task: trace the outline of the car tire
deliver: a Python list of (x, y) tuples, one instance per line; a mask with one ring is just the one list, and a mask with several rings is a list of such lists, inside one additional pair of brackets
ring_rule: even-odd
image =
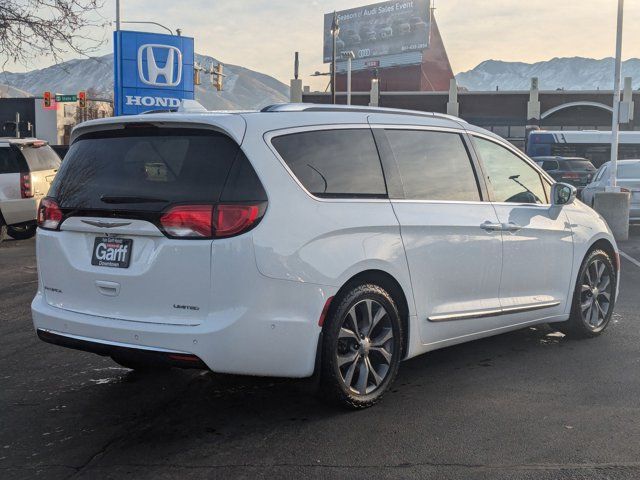
[(320, 392), (325, 399), (352, 409), (361, 409), (370, 407), (379, 401), (395, 379), (403, 353), (402, 349), (404, 332), (397, 306), (390, 294), (379, 286), (372, 284), (362, 284), (350, 288), (342, 295), (334, 300), (324, 325), (321, 357)]
[(596, 249), (588, 253), (580, 268), (573, 296), (570, 318), (566, 321), (552, 324), (553, 327), (571, 338), (591, 338), (601, 335), (609, 324), (614, 310), (617, 281), (617, 273), (610, 255), (602, 250)]
[(28, 226), (16, 227), (7, 227), (7, 232), (9, 236), (16, 240), (24, 240), (32, 238), (36, 233), (36, 229), (37, 229), (36, 225), (26, 225)]
[(145, 372), (149, 373), (153, 372), (166, 371), (170, 369), (171, 367), (167, 365), (160, 365), (134, 361), (128, 359), (115, 356), (111, 356), (112, 360), (116, 363), (121, 366), (135, 371), (143, 373)]

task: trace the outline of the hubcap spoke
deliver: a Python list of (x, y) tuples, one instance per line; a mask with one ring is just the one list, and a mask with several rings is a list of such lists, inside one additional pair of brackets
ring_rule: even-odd
[(385, 345), (389, 340), (393, 338), (393, 331), (389, 328), (388, 328), (378, 337), (371, 339), (371, 346), (374, 347), (380, 347)]
[(347, 315), (348, 320), (351, 324), (352, 328), (352, 331), (358, 336), (356, 337), (360, 337), (360, 333), (358, 325), (357, 316), (355, 306), (350, 309), (350, 310)]
[(610, 282), (611, 280), (609, 276), (604, 276), (604, 278), (602, 278), (598, 286), (598, 289), (602, 291), (605, 290), (607, 290), (610, 285)]
[(371, 347), (371, 352), (377, 352), (384, 360), (386, 364), (390, 364), (392, 357), (391, 353), (387, 351), (384, 347)]
[(344, 327), (343, 326), (340, 330), (339, 335), (338, 334), (339, 339), (350, 339), (354, 340), (358, 342), (360, 340), (358, 336), (355, 332)]
[(369, 357), (368, 356), (365, 360), (372, 377), (373, 377), (373, 381), (375, 385), (376, 386), (380, 385), (381, 382), (382, 384), (383, 377), (380, 376), (376, 371), (371, 362)]
[(582, 285), (581, 288), (581, 292), (583, 293), (592, 291), (590, 285)]
[(369, 369), (369, 365), (367, 359), (359, 361), (359, 369), (359, 376), (356, 388), (358, 392), (362, 395), (366, 394), (368, 383), (368, 379), (370, 370)]
[(371, 328), (369, 332), (368, 332), (370, 337), (376, 327), (379, 323), (387, 314), (386, 310), (384, 308), (380, 307), (376, 313), (372, 321)]
[(366, 334), (364, 335), (368, 335), (371, 333), (372, 329), (373, 316), (372, 313), (372, 301), (370, 300), (366, 300), (365, 303), (365, 319), (366, 331), (362, 333)]
[(357, 356), (355, 361), (350, 365), (344, 377), (345, 384), (349, 387), (352, 387), (354, 373), (357, 366), (359, 357)]
[(592, 307), (593, 303), (593, 298), (591, 297), (589, 297), (585, 302), (581, 303), (581, 308), (583, 312)]
[(342, 355), (338, 355), (338, 367), (342, 367), (346, 364), (351, 363), (355, 363), (358, 358), (359, 354), (357, 350), (354, 350), (353, 352), (346, 354)]

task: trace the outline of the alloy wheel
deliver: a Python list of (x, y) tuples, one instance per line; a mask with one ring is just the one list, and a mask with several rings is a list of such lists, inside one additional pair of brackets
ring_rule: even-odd
[(611, 296), (613, 292), (612, 273), (607, 265), (602, 260), (596, 259), (585, 269), (582, 277), (580, 301), (581, 313), (583, 321), (590, 329), (598, 329), (606, 322), (611, 305)]
[(338, 338), (336, 355), (338, 368), (344, 385), (354, 393), (364, 395), (372, 393), (383, 383), (389, 372), (394, 352), (393, 332), (391, 319), (387, 311), (378, 301), (366, 299), (355, 304), (344, 316)]

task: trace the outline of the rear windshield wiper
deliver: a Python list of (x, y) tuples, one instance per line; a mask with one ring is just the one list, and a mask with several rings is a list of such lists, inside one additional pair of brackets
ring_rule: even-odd
[(169, 203), (169, 201), (165, 199), (152, 197), (136, 196), (108, 196), (104, 195), (100, 198), (102, 202), (109, 204), (124, 204), (147, 203)]

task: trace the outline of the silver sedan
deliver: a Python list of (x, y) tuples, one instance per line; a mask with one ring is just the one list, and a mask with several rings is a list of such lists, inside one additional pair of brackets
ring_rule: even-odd
[[(630, 222), (640, 222), (640, 160), (620, 160), (618, 163), (618, 186), (629, 191), (631, 196)], [(609, 185), (610, 165), (610, 161), (601, 166), (590, 184), (585, 187), (581, 195), (583, 202), (593, 207), (596, 193), (605, 191), (606, 186)]]

